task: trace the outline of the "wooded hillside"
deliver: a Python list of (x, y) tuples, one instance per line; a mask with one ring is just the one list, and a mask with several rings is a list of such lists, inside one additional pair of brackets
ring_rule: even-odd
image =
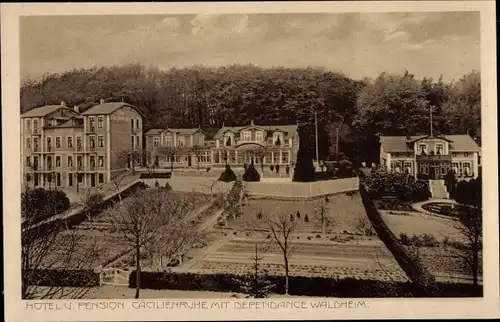
[(162, 71), (155, 67), (148, 67), (138, 64), (70, 71), (60, 74), (49, 74), (39, 80), (24, 80), (21, 89), (21, 112), (46, 104), (58, 104), (63, 100), (69, 105), (79, 105), (82, 110), (99, 103), (99, 99), (124, 101), (139, 107), (147, 117), (147, 127), (212, 126), (246, 124), (253, 119), (255, 123), (280, 124), (299, 122), (301, 133), (313, 142), (314, 110), (318, 113), (320, 156), (326, 158), (335, 152), (336, 129), (339, 129), (339, 150), (354, 160), (359, 158), (369, 160), (378, 153), (376, 134), (391, 135), (429, 134), (429, 110), (433, 108), (433, 133), (462, 134), (468, 133), (480, 143), (480, 74), (474, 71), (451, 83), (429, 79), (417, 79), (408, 72), (398, 75), (381, 74), (376, 79), (353, 80), (341, 74), (317, 68), (305, 68), (301, 69), (279, 68), (266, 69), (250, 65), (214, 68), (196, 67)]

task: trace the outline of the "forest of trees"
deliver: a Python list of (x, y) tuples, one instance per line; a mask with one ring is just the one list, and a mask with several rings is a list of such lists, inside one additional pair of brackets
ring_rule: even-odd
[(320, 159), (334, 158), (337, 129), (339, 133), (339, 151), (354, 162), (374, 160), (378, 154), (377, 135), (413, 135), (429, 133), (430, 108), (433, 110), (433, 134), (470, 134), (479, 144), (481, 139), (481, 119), (480, 74), (475, 70), (452, 82), (427, 78), (418, 79), (408, 72), (397, 75), (382, 73), (375, 79), (355, 80), (338, 73), (318, 68), (262, 68), (251, 65), (237, 65), (215, 68), (196, 66), (189, 68), (164, 70), (135, 63), (129, 65), (67, 71), (60, 74), (48, 74), (37, 80), (24, 79), (21, 88), (21, 112), (46, 104), (58, 104), (63, 100), (70, 106), (79, 104), (81, 111), (98, 103), (101, 98), (107, 101), (123, 101), (135, 105), (144, 112), (147, 118), (145, 129), (156, 128), (194, 126), (211, 127), (247, 124), (252, 120), (257, 124), (299, 124), (299, 131), (314, 150), (314, 112), (317, 112)]

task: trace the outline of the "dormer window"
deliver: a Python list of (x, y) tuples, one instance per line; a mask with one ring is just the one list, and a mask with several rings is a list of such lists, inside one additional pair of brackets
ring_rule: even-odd
[(256, 131), (255, 134), (255, 140), (259, 142), (262, 141), (263, 141), (263, 133), (260, 131)]
[(183, 147), (185, 145), (185, 141), (183, 136), (178, 136), (177, 141), (177, 146), (179, 147)]
[(251, 132), (249, 131), (244, 131), (242, 134), (242, 140), (245, 141), (251, 141)]
[(436, 155), (440, 155), (443, 154), (443, 145), (441, 144), (437, 144), (436, 147)]
[(282, 143), (282, 133), (278, 132), (275, 132), (273, 135), (273, 139), (274, 145), (281, 145)]
[(229, 136), (226, 136), (225, 140), (225, 144), (226, 146), (230, 146), (232, 145), (231, 140), (231, 136), (227, 135)]
[(427, 148), (425, 144), (420, 144), (419, 146), (419, 150), (421, 155), (425, 155), (427, 154), (426, 152)]

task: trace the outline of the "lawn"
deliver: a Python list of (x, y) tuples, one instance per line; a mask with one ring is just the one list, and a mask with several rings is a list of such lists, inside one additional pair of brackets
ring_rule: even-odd
[[(418, 247), (418, 251), (419, 257), (422, 262), (439, 281), (448, 282), (454, 281), (467, 282), (471, 282), (471, 277), (468, 271), (464, 266), (463, 262), (459, 256), (464, 254), (464, 251), (458, 249), (449, 244), (446, 248), (443, 242), (447, 239), (450, 243), (457, 242), (463, 242), (464, 238), (452, 225), (451, 219), (422, 214), (418, 212), (407, 212), (403, 215), (399, 214), (392, 214), (388, 211), (380, 211), (383, 219), (391, 231), (399, 238), (401, 234), (405, 234), (411, 238), (414, 235), (419, 236), (425, 234), (431, 234), (440, 244), (435, 247)], [(411, 251), (414, 247), (406, 247)]]
[(326, 231), (331, 234), (345, 234), (356, 235), (360, 233), (361, 224), (368, 224), (365, 211), (358, 193), (351, 194), (342, 194), (329, 196), (327, 199), (323, 198), (319, 198), (306, 200), (286, 200), (260, 199), (251, 199), (242, 207), (243, 215), (237, 218), (228, 220), (228, 227), (235, 229), (242, 229), (258, 227), (262, 229), (265, 228), (262, 221), (257, 216), (260, 211), (264, 214), (283, 213), (289, 215), (299, 222), (298, 227), (298, 232), (314, 234), (322, 231), (320, 224), (320, 218), (317, 213), (319, 208), (323, 205), (325, 207), (327, 215), (333, 222), (331, 226), (327, 227)]

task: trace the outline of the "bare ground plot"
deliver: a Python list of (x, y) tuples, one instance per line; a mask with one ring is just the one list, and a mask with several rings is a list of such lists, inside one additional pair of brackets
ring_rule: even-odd
[(418, 250), (419, 257), (422, 262), (439, 281), (446, 282), (471, 282), (472, 278), (468, 269), (464, 264), (459, 254), (464, 254), (464, 250), (459, 250), (451, 246), (444, 247), (442, 242), (446, 239), (451, 242), (463, 242), (464, 240), (461, 234), (455, 229), (451, 223), (452, 219), (437, 217), (416, 212), (405, 212), (405, 214), (391, 214), (387, 211), (380, 211), (383, 219), (391, 231), (398, 237), (403, 233), (411, 238), (414, 235), (431, 234), (441, 244), (436, 247), (419, 247)]
[[(290, 276), (316, 276), (342, 278), (355, 278), (389, 280), (405, 280), (405, 275), (381, 241), (373, 240), (361, 242), (339, 243), (324, 241), (309, 241), (293, 242), (293, 253), (290, 259)], [(256, 242), (258, 244), (260, 257), (262, 257), (260, 269), (266, 270), (271, 275), (284, 275), (283, 255), (276, 244), (257, 238), (236, 238), (231, 239), (217, 249), (205, 255), (202, 259), (189, 269), (189, 271), (200, 271), (216, 273), (248, 274), (252, 269), (254, 251)]]

